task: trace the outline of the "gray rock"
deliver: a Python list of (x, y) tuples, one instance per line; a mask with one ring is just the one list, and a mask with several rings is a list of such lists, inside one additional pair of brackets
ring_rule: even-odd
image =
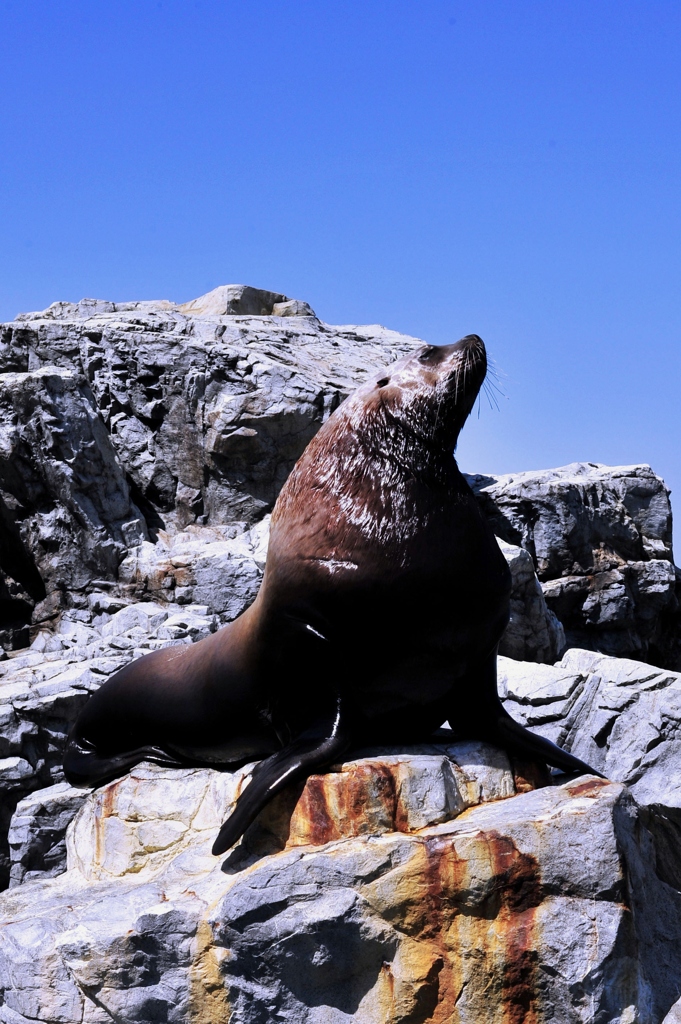
[(565, 649), (565, 634), (561, 623), (553, 612), (548, 608), (529, 553), (521, 547), (509, 544), (498, 538), (499, 545), (511, 571), (512, 587), (510, 606), (510, 620), (499, 646), (500, 655), (522, 661), (543, 662), (553, 664)]
[[(341, 400), (367, 376), (415, 347), (416, 340), (379, 327), (333, 327), (320, 323), (305, 304), (241, 286), (225, 286), (179, 308), (165, 303), (119, 304), (92, 301), (54, 306), (42, 314), (28, 314), (3, 328), (0, 343), (0, 369), (25, 371), (51, 363), (85, 375), (121, 464), (133, 485), (133, 496), (146, 515), (152, 532), (162, 528), (171, 533), (194, 522), (220, 526), (234, 522), (254, 522), (270, 509), (288, 473), (312, 436)], [(265, 308), (270, 313), (277, 302), (279, 316), (260, 315)]]
[[(443, 788), (443, 756), (360, 759), (322, 777), (323, 791), (311, 778), (292, 812), (280, 806), (279, 835), (286, 845), (243, 863), (216, 861), (209, 852), (216, 825), (239, 790), (239, 778), (215, 772), (170, 772), (146, 766), (88, 798), (67, 832), (68, 871), (54, 879), (26, 882), (0, 896), (0, 1020), (50, 1022), (232, 1021), (236, 1024), (263, 1024), (274, 1019), (297, 1024), (374, 1024), (457, 1019), (461, 1024), (549, 1018), (559, 1024), (600, 1021), (659, 1024), (676, 999), (681, 968), (681, 895), (655, 875), (649, 836), (625, 787), (592, 779), (502, 799), (462, 809), (461, 770), (453, 747), (447, 758), (450, 789)], [(346, 813), (358, 795), (369, 805), (369, 831), (356, 831), (365, 818)]]
[(90, 792), (86, 790), (74, 789), (66, 781), (33, 793), (19, 802), (11, 821), (8, 836), (11, 863), (9, 886), (15, 886), (38, 877), (51, 877), (66, 871), (66, 830)]
[(608, 777), (628, 785), (641, 808), (642, 819), (655, 840), (657, 873), (669, 884), (681, 890), (681, 674), (630, 660), (617, 659), (589, 651), (570, 649), (556, 667), (539, 666), (499, 659), (500, 688), (507, 710), (516, 718), (575, 754)]
[(115, 580), (119, 564), (129, 547), (147, 538), (146, 525), (130, 496), (128, 485), (86, 382), (67, 369), (43, 368), (32, 372), (0, 374), (0, 568), (8, 605), (3, 640), (9, 649), (27, 645), (26, 624), (52, 618), (63, 604), (82, 600), (96, 578)]
[(523, 546), (532, 556), (547, 604), (565, 628), (567, 644), (681, 669), (681, 573), (673, 566), (671, 508), (665, 483), (647, 466), (610, 467), (589, 463), (577, 463), (558, 469), (498, 476), (477, 476), (468, 478), (497, 535), (507, 542)]

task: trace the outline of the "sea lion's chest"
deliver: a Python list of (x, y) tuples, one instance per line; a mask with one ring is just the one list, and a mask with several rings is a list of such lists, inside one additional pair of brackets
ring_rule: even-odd
[(507, 616), (510, 581), (508, 567), (490, 530), (465, 484), (427, 486), (413, 479), (399, 489), (387, 488), (361, 507), (356, 500), (347, 513), (341, 498), (309, 509), (301, 520), (289, 519), (273, 530), (265, 587), (269, 605), (279, 613), (304, 619), (309, 608), (315, 618), (314, 625), (338, 651), (338, 658), (376, 667), (411, 659), (427, 661), (474, 657)]

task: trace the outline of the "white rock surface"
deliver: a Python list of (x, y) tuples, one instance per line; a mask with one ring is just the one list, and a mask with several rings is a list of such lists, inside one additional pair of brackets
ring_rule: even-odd
[(681, 674), (630, 660), (618, 659), (588, 651), (571, 648), (557, 666), (540, 666), (499, 659), (500, 690), (504, 695), (506, 708), (513, 717), (558, 743), (612, 779), (627, 784), (642, 809), (642, 818), (655, 840), (658, 874), (670, 884), (681, 890)]
[[(69, 832), (69, 871), (58, 878), (25, 883), (0, 897), (4, 923), (0, 933), (0, 1020), (50, 1022), (231, 1021), (235, 1024), (280, 1020), (297, 1024), (451, 1021), (480, 1024), (499, 1020), (610, 1021), (658, 1024), (674, 1002), (681, 963), (681, 895), (656, 878), (646, 829), (641, 829), (635, 804), (623, 786), (591, 779), (499, 800), (462, 810), (461, 769), (449, 759), (448, 776), (442, 772), (443, 755), (360, 760), (331, 775), (311, 779), (292, 814), (281, 806), (261, 828), (260, 847), (221, 863), (208, 853), (216, 828), (238, 789), (239, 777), (210, 772), (169, 772), (146, 766), (93, 795), (85, 804)], [(360, 794), (369, 815), (343, 813)]]
[(509, 623), (499, 646), (499, 653), (503, 656), (523, 661), (531, 661), (553, 664), (565, 649), (565, 635), (562, 625), (554, 613), (548, 608), (529, 553), (521, 547), (509, 544), (498, 537), (498, 542), (511, 571), (512, 583)]

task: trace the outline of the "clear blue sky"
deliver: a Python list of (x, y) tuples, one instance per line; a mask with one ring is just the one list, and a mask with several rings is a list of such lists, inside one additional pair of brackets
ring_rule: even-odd
[(379, 323), (440, 343), (478, 332), (507, 376), (500, 412), (486, 406), (468, 425), (458, 456), (466, 470), (504, 472), (590, 460), (613, 464), (649, 462), (672, 486), (681, 525), (680, 337), (681, 169), (681, 4), (676, 0), (417, 0), (390, 2), (126, 0), (103, 2), (0, 0), (0, 318), (79, 297), (190, 299), (224, 282), (251, 283), (307, 300), (329, 322)]

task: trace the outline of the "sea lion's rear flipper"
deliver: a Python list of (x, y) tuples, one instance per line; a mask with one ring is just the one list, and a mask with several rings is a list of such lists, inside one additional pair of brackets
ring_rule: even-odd
[(68, 782), (75, 787), (88, 788), (105, 784), (121, 776), (143, 760), (170, 767), (184, 767), (183, 763), (175, 759), (160, 748), (147, 746), (109, 756), (101, 756), (93, 745), (82, 739), (72, 739), (68, 745), (64, 760), (64, 773)]
[(579, 772), (605, 778), (601, 773), (544, 737), (533, 732), (516, 722), (503, 709), (496, 722), (500, 745), (510, 753), (532, 760), (541, 760), (554, 767), (567, 772)]
[(243, 834), (266, 804), (280, 791), (289, 784), (305, 778), (315, 770), (333, 763), (349, 746), (352, 739), (342, 698), (338, 695), (332, 713), (322, 718), (282, 750), (262, 761), (254, 769), (250, 783), (241, 794), (232, 813), (222, 826), (212, 848), (212, 853), (217, 856), (227, 851)]

